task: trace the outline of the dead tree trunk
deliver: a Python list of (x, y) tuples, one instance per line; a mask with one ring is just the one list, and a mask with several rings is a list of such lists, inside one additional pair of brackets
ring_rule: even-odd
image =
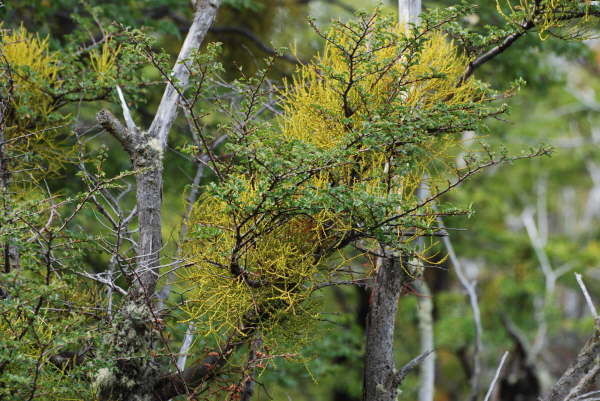
[[(189, 83), (189, 69), (186, 64), (195, 51), (199, 48), (215, 18), (221, 0), (198, 0), (195, 4), (195, 16), (181, 49), (176, 63), (168, 77), (164, 77), (168, 82), (155, 117), (147, 132), (137, 128), (119, 89), (126, 127), (107, 110), (99, 111), (97, 121), (110, 133), (117, 138), (129, 154), (133, 166), (138, 172), (136, 178), (136, 202), (139, 232), (136, 266), (131, 277), (132, 284), (120, 309), (115, 315), (111, 332), (105, 343), (115, 362), (114, 370), (101, 369), (96, 378), (96, 385), (101, 400), (128, 401), (148, 401), (161, 398), (156, 394), (156, 386), (160, 381), (160, 363), (152, 355), (160, 334), (156, 326), (156, 316), (153, 305), (155, 291), (159, 276), (160, 256), (162, 248), (161, 223), (163, 157), (170, 129), (176, 117), (181, 93)], [(183, 383), (176, 390), (182, 391), (187, 390), (187, 386)], [(179, 395), (175, 390), (171, 396)]]

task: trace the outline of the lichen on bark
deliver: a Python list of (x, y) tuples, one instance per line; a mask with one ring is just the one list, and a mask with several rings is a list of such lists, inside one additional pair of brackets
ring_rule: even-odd
[(155, 356), (155, 346), (159, 336), (158, 329), (151, 323), (155, 320), (149, 307), (145, 303), (134, 301), (128, 301), (113, 320), (113, 329), (105, 336), (104, 341), (105, 354), (101, 358), (110, 360), (111, 365), (98, 371), (94, 382), (99, 401), (152, 401), (154, 387), (160, 376), (160, 361)]

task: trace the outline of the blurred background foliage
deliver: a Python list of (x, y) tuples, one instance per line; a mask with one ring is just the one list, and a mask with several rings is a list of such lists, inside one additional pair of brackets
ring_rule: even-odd
[[(501, 120), (491, 122), (486, 142), (515, 153), (543, 144), (554, 146), (554, 156), (491, 169), (476, 177), (446, 200), (462, 207), (471, 205), (473, 216), (448, 218), (449, 236), (470, 279), (477, 281), (484, 331), (483, 368), (490, 377), (503, 350), (512, 350), (511, 371), (520, 372), (515, 366), (526, 365), (514, 332), (518, 332), (531, 343), (542, 336), (546, 351), (535, 356), (538, 370), (557, 375), (565, 368), (565, 361), (571, 359), (593, 326), (572, 272), (584, 273), (592, 294), (600, 294), (600, 45), (598, 41), (569, 42), (528, 37), (477, 72), (500, 87), (521, 76), (528, 84), (508, 102), (511, 112)], [(208, 40), (223, 42), (224, 81), (252, 74), (275, 49), (285, 45), (284, 56), (278, 58), (270, 78), (277, 84), (291, 76), (297, 65), (322, 49), (305, 18), (312, 16), (321, 27), (333, 18), (348, 18), (355, 9), (376, 7), (374, 3), (351, 0), (229, 0), (221, 10)], [(255, 400), (360, 400), (364, 320), (368, 299), (363, 289), (335, 288), (322, 291), (320, 297), (326, 311), (308, 345), (303, 364), (278, 361), (277, 366), (260, 376)], [(153, 39), (155, 48), (165, 48), (172, 63), (192, 16), (188, 2), (176, 0), (55, 0), (7, 1), (0, 11), (5, 28), (19, 28), (19, 24), (43, 37), (48, 36), (52, 50), (67, 45), (76, 53), (108, 34), (114, 35), (116, 46), (125, 27), (140, 28)], [(426, 270), (426, 278), (433, 294), (437, 364), (437, 400), (458, 400), (467, 394), (475, 327), (468, 302), (441, 245), (437, 245), (439, 264)], [(165, 163), (164, 214), (164, 237), (172, 251), (176, 248), (180, 218), (196, 167), (179, 148), (190, 143), (189, 129), (184, 117), (179, 118), (171, 135)], [(114, 140), (95, 126), (94, 114), (100, 107), (74, 103), (65, 110), (78, 116), (76, 130), (95, 133), (88, 145), (96, 155), (107, 159), (108, 177), (130, 168), (128, 158)], [(163, 92), (156, 67), (143, 66), (141, 80), (124, 89), (141, 126), (148, 126)], [(409, 361), (419, 347), (417, 318), (419, 291), (408, 287), (399, 310), (396, 346), (398, 361)], [(481, 0), (477, 12), (464, 20), (472, 30), (503, 23), (494, 0)], [(49, 180), (51, 186), (62, 189), (66, 196), (84, 190), (82, 181), (71, 179), (77, 169), (68, 167), (62, 178)], [(499, 398), (512, 401), (511, 392), (527, 374), (525, 366), (520, 377), (503, 377)], [(93, 212), (85, 211), (77, 220), (91, 235), (103, 235)], [(416, 400), (417, 378), (411, 375), (403, 387), (402, 400)], [(78, 256), (99, 272), (107, 262), (100, 254), (89, 253)], [(542, 264), (564, 274), (557, 278), (556, 288), (550, 295)], [(181, 340), (187, 327), (175, 319), (170, 337)], [(451, 7), (455, 1), (423, 0), (424, 8)], [(199, 340), (192, 348), (199, 356), (207, 344)], [(220, 121), (207, 121), (207, 131), (216, 131)], [(207, 171), (202, 182), (207, 183), (214, 179)], [(395, 1), (385, 5), (394, 13)], [(170, 302), (178, 302), (176, 290)]]

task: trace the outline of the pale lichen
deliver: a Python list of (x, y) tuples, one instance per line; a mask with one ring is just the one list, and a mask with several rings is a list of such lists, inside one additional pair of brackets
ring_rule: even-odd
[(162, 144), (159, 138), (152, 138), (148, 140), (148, 146), (155, 152), (160, 156), (161, 154), (162, 156), (163, 148)]
[[(151, 401), (154, 387), (160, 375), (159, 361), (154, 357), (158, 332), (153, 323), (153, 315), (148, 306), (142, 303), (128, 302), (115, 317), (113, 321), (113, 330), (104, 340), (105, 349), (112, 364), (111, 368), (102, 368), (98, 370), (94, 382), (99, 400), (106, 401)], [(103, 355), (104, 360), (107, 355)]]

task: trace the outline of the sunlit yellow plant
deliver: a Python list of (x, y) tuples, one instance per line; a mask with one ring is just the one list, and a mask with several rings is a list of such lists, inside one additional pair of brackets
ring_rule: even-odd
[(49, 50), (49, 41), (47, 37), (42, 39), (36, 34), (30, 33), (23, 26), (14, 30), (1, 30), (0, 45), (0, 62), (4, 64), (5, 74), (4, 79), (8, 79), (13, 94), (11, 98), (16, 109), (27, 108), (28, 112), (17, 114), (20, 125), (29, 124), (37, 118), (42, 118), (53, 112), (54, 104), (50, 89), (60, 87), (61, 83), (58, 77), (60, 69), (57, 55)]
[(100, 82), (103, 82), (114, 77), (116, 70), (115, 68), (117, 63), (118, 57), (121, 50), (121, 46), (114, 47), (112, 45), (110, 37), (105, 40), (100, 49), (101, 50), (95, 49), (90, 53), (90, 64), (93, 70), (98, 76)]
[(593, 0), (547, 0), (543, 1), (533, 0), (496, 0), (498, 12), (510, 22), (521, 27), (529, 21), (536, 26), (539, 37), (544, 40), (551, 36), (560, 36), (569, 39), (585, 40), (597, 36), (595, 27), (597, 23), (597, 18), (591, 18), (590, 10), (593, 5)]
[[(322, 207), (309, 214), (277, 213), (263, 206), (269, 190), (260, 186), (265, 178), (248, 175), (229, 178), (236, 189), (219, 194), (207, 191), (196, 204), (189, 223), (196, 230), (184, 247), (187, 268), (180, 271), (181, 284), (190, 288), (184, 309), (191, 319), (203, 322), (198, 327), (202, 334), (223, 335), (229, 333), (245, 334), (248, 326), (273, 329), (279, 322), (274, 317), (283, 315), (297, 316), (306, 313), (303, 305), (323, 276), (318, 274), (331, 249), (343, 247), (342, 240), (352, 233), (369, 235), (369, 226), (355, 224), (352, 212), (340, 212), (335, 208)], [(370, 40), (365, 40), (352, 52), (369, 56), (350, 59), (345, 50), (354, 46), (352, 36), (335, 25), (322, 54), (308, 65), (300, 67), (295, 76), (280, 93), (283, 113), (275, 122), (274, 141), (302, 143), (325, 152), (352, 146), (352, 140), (364, 131), (376, 129), (379, 119), (402, 128), (402, 120), (417, 125), (419, 116), (434, 115), (438, 107), (460, 107), (463, 113), (477, 112), (472, 104), (488, 101), (476, 80), (457, 84), (469, 61), (443, 33), (433, 31), (428, 33), (421, 47), (409, 50), (399, 28), (374, 51)], [(300, 184), (294, 182), (275, 184), (287, 188), (297, 186), (294, 197), (302, 198), (304, 189), (312, 193), (327, 193), (332, 186), (341, 185), (350, 190), (385, 199), (386, 189), (411, 207), (418, 203), (416, 192), (426, 172), (435, 180), (436, 172), (432, 165), (453, 161), (454, 155), (450, 150), (458, 141), (444, 133), (444, 127), (439, 127), (441, 134), (424, 135), (421, 127), (411, 151), (423, 156), (406, 155), (406, 169), (402, 160), (401, 144), (391, 144), (383, 148), (360, 148), (346, 160), (341, 160), (325, 168), (319, 168)], [(424, 206), (418, 225), (428, 226), (435, 221), (435, 214), (427, 214)], [(390, 181), (389, 168), (400, 169)], [(374, 117), (374, 111), (387, 114)], [(395, 228), (400, 236), (404, 227)]]

